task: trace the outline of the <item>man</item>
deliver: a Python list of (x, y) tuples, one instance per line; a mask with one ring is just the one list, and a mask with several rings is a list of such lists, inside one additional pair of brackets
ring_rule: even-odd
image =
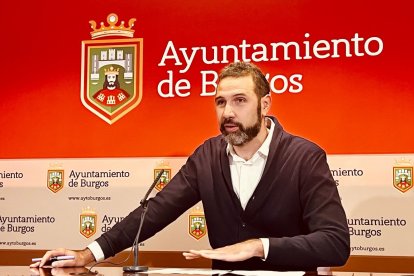
[[(162, 229), (199, 201), (203, 203), (212, 250), (193, 250), (183, 253), (186, 259), (209, 258), (213, 260), (213, 269), (261, 270), (300, 270), (313, 271), (319, 266), (337, 266), (345, 264), (350, 254), (349, 234), (345, 214), (323, 150), (313, 143), (285, 132), (276, 119), (267, 116), (271, 103), (269, 84), (260, 70), (252, 64), (238, 62), (228, 66), (220, 73), (215, 100), (216, 111), (222, 135), (206, 140), (188, 159), (186, 163), (165, 188), (149, 201), (147, 215), (141, 234), (140, 241), (146, 240)], [(53, 262), (53, 266), (80, 266), (112, 256), (122, 250), (131, 246), (136, 235), (142, 209), (138, 208), (122, 221), (82, 251), (73, 251), (62, 249), (47, 252), (40, 263), (32, 264), (41, 267), (52, 255), (75, 255), (75, 260)]]
[(121, 103), (125, 101), (129, 98), (129, 94), (127, 92), (120, 88), (118, 77), (119, 73), (119, 68), (115, 68), (111, 66), (105, 70), (105, 80), (103, 85), (103, 89), (100, 90), (93, 95), (93, 98), (102, 104), (102, 105), (111, 107), (112, 106), (116, 106)]

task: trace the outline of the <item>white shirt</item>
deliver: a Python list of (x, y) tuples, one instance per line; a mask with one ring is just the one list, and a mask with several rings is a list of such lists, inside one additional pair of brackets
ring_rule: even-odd
[(274, 127), (274, 122), (269, 119), (271, 123), (270, 130), (268, 130), (268, 134), (264, 142), (255, 154), (249, 160), (245, 160), (237, 155), (230, 144), (227, 145), (227, 153), (229, 157), (230, 171), (234, 191), (238, 197), (243, 208), (244, 209), (257, 186), (262, 176), (269, 152), (270, 143), (272, 138)]
[[(262, 176), (269, 152), (270, 142), (271, 142), (275, 125), (273, 121), (269, 119), (267, 119), (270, 123), (270, 129), (268, 130), (268, 134), (264, 142), (255, 154), (247, 161), (237, 155), (234, 151), (233, 147), (228, 143), (226, 150), (229, 158), (231, 177), (233, 185), (233, 189), (239, 198), (243, 209), (244, 209), (257, 186)], [(95, 241), (87, 246), (91, 251), (97, 262), (104, 260), (104, 254), (98, 243)], [(267, 258), (269, 250), (269, 238), (261, 238), (264, 250), (264, 259)]]
[[(275, 125), (271, 119), (267, 119), (270, 123), (270, 129), (268, 130), (268, 134), (265, 140), (256, 153), (249, 160), (245, 160), (237, 155), (230, 144), (227, 145), (227, 152), (229, 159), (230, 169), (233, 188), (240, 201), (243, 209), (244, 209), (255, 190), (263, 174), (264, 169), (268, 156)], [(262, 242), (264, 250), (264, 260), (266, 260), (269, 252), (269, 238), (259, 238)]]

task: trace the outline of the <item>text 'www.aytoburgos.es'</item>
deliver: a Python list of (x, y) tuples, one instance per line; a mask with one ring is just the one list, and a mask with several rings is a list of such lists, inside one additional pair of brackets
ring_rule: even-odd
[(351, 249), (352, 252), (357, 251), (374, 252), (384, 252), (385, 250), (385, 248), (381, 247), (365, 246), (352, 246)]
[(111, 197), (109, 196), (106, 197), (102, 196), (72, 196), (68, 197), (68, 200), (75, 201), (110, 201), (111, 199)]
[(23, 241), (25, 242), (17, 241), (0, 241), (0, 246), (36, 246), (36, 242), (31, 242)]

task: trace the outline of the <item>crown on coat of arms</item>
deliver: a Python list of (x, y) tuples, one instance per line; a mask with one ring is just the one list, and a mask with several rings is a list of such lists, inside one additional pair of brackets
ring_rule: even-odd
[(107, 22), (110, 26), (106, 26), (104, 22), (101, 22), (97, 28), (97, 24), (94, 20), (90, 20), (89, 22), (93, 31), (91, 33), (91, 38), (93, 39), (108, 36), (116, 36), (133, 37), (134, 31), (133, 29), (136, 18), (129, 19), (128, 23), (128, 27), (125, 26), (125, 22), (121, 21), (119, 25), (117, 25), (118, 21), (118, 17), (116, 13), (112, 13), (107, 16)]
[(399, 165), (400, 166), (405, 165), (412, 166), (413, 164), (411, 160), (412, 159), (406, 159), (403, 157), (397, 160), (395, 160), (395, 165)]
[(119, 75), (119, 68), (114, 68), (113, 66), (109, 66), (111, 67), (104, 69), (105, 73), (105, 75), (116, 74), (114, 75)]
[(94, 209), (88, 206), (86, 208), (82, 208), (82, 214), (85, 215), (95, 215), (96, 213)]
[(55, 162), (51, 162), (53, 163), (49, 163), (49, 167), (52, 169), (61, 169), (63, 168), (63, 164), (61, 163)]

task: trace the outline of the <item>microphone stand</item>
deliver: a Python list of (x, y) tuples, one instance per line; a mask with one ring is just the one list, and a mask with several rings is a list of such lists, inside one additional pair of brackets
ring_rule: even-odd
[(141, 218), (140, 223), (136, 237), (133, 244), (134, 258), (134, 265), (132, 266), (127, 266), (123, 267), (123, 271), (128, 272), (141, 272), (149, 270), (147, 266), (140, 266), (138, 261), (139, 245), (139, 240), (140, 232), (141, 232), (144, 220), (148, 207), (148, 203), (149, 201), (147, 199), (150, 193), (158, 182), (164, 172), (163, 168), (159, 173), (151, 186), (147, 192), (144, 197), (140, 202), (140, 204), (143, 209), (142, 213), (141, 214)]

